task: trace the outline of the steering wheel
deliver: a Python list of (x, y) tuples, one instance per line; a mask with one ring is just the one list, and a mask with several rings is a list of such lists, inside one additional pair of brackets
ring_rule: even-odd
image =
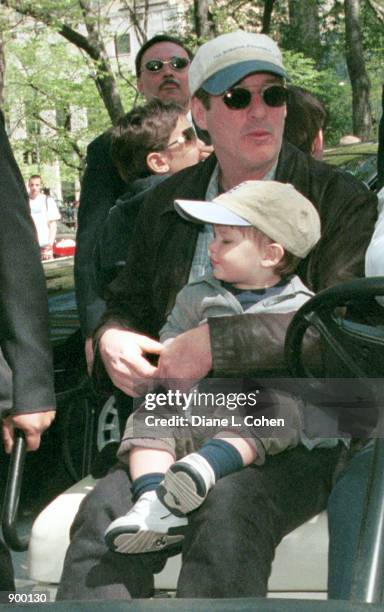
[[(312, 298), (295, 314), (287, 333), (285, 347), (285, 357), (291, 373), (296, 377), (309, 377), (308, 383), (317, 385), (315, 379), (303, 360), (303, 342), (306, 331), (312, 327), (317, 331), (326, 350), (340, 361), (348, 377), (353, 378), (365, 378), (365, 384), (375, 383), (372, 378), (384, 378), (384, 309), (377, 311), (378, 317), (373, 316), (372, 301), (374, 297), (384, 295), (384, 277), (372, 277), (344, 283), (323, 291)], [(384, 556), (384, 438), (378, 437), (375, 441), (372, 468), (369, 476), (370, 482), (360, 534), (359, 549), (354, 565), (353, 576), (352, 601), (375, 603), (382, 602), (383, 584), (382, 560)], [(355, 310), (362, 315), (363, 323), (358, 322), (359, 317), (353, 316)]]
[(343, 370), (342, 377), (357, 378), (384, 378), (384, 313), (374, 300), (375, 296), (384, 296), (384, 276), (359, 279), (343, 283), (320, 292), (303, 305), (295, 315), (288, 329), (285, 344), (285, 358), (289, 369), (293, 376), (300, 378), (315, 378), (304, 360), (303, 351), (304, 336), (309, 328), (314, 328), (320, 336), (322, 346), (327, 356)]

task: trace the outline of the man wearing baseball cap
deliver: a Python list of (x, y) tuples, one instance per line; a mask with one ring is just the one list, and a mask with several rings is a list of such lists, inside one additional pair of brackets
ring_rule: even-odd
[[(314, 292), (347, 279), (363, 275), (364, 256), (376, 219), (376, 198), (358, 181), (315, 160), (282, 140), (286, 110), (285, 69), (278, 46), (267, 36), (239, 31), (225, 34), (201, 46), (191, 65), (189, 74), (193, 116), (199, 127), (208, 131), (216, 152), (206, 161), (176, 174), (154, 189), (142, 207), (126, 268), (112, 286), (106, 316), (97, 333), (98, 348), (105, 370), (114, 384), (128, 395), (137, 396), (136, 381), (152, 383), (154, 378), (200, 380), (210, 372), (215, 376), (257, 376), (260, 371), (287, 374), (283, 355), (284, 337), (293, 313), (251, 313), (239, 316), (209, 318), (207, 323), (184, 333), (165, 346), (155, 340), (174, 304), (177, 292), (188, 282), (197, 280), (209, 270), (208, 245), (213, 235), (210, 224), (200, 227), (183, 219), (174, 210), (174, 200), (210, 200), (246, 180), (274, 180), (291, 184), (314, 204), (320, 215), (322, 235), (318, 243), (300, 263), (297, 272), (302, 281)], [(269, 458), (259, 468), (249, 466), (220, 480), (191, 518), (183, 548), (183, 565), (178, 584), (178, 597), (245, 597), (265, 595), (276, 544), (289, 532), (325, 508), (340, 448), (308, 450), (301, 446)], [(118, 598), (152, 596), (154, 571), (159, 571), (167, 556), (167, 551), (136, 557), (108, 553), (102, 535), (113, 518), (125, 513), (131, 496), (129, 477), (124, 469), (116, 469), (103, 480), (83, 503), (72, 528), (72, 543), (66, 557), (59, 598)], [(103, 371), (99, 360), (95, 365), (95, 373), (100, 379)], [(148, 358), (149, 354), (160, 355), (157, 367)]]
[[(146, 426), (147, 412), (145, 403), (129, 417), (118, 453), (119, 461), (128, 465), (135, 503), (126, 514), (113, 521), (106, 531), (106, 543), (112, 551), (130, 554), (157, 551), (159, 537), (171, 547), (177, 538), (182, 539), (188, 515), (203, 503), (212, 487), (222, 478), (252, 464), (263, 465), (266, 455), (274, 455), (301, 442), (311, 448), (321, 445), (331, 447), (338, 444), (337, 438), (307, 438), (305, 430), (305, 405), (300, 399), (284, 391), (259, 389), (257, 405), (248, 403), (246, 413), (242, 413), (242, 404), (236, 426), (227, 417), (227, 409), (214, 400), (208, 405), (203, 405), (203, 414), (215, 419), (216, 427), (207, 427), (194, 417), (202, 411), (200, 401), (187, 408), (193, 420), (181, 429), (173, 424), (177, 409), (171, 405), (165, 408), (166, 425), (156, 435)], [(176, 211), (188, 221), (214, 224), (214, 238), (208, 247), (213, 272), (184, 287), (178, 294), (174, 307), (160, 333), (160, 342), (173, 341), (178, 335), (203, 323), (209, 318), (247, 313), (288, 313), (296, 311), (313, 295), (294, 273), (299, 261), (308, 254), (320, 238), (320, 222), (318, 213), (312, 203), (290, 185), (272, 181), (247, 181), (208, 202), (201, 201), (175, 200)], [(283, 419), (284, 427), (259, 428), (257, 418), (266, 412), (270, 417)], [(217, 389), (222, 396), (222, 380), (213, 384), (210, 379), (193, 390), (204, 395), (209, 387), (213, 397)], [(231, 388), (226, 390), (226, 397), (235, 397), (244, 390), (242, 380), (238, 385), (231, 380)], [(160, 464), (166, 470), (164, 474), (158, 472)]]

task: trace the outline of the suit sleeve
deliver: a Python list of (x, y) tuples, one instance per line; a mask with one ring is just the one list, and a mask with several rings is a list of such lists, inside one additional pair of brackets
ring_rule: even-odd
[(31, 413), (52, 410), (55, 404), (52, 357), (49, 337), (48, 318), (48, 308), (45, 279), (42, 267), (33, 223), (29, 213), (28, 199), (23, 180), (12, 153), (4, 127), (3, 117), (0, 115), (0, 196), (1, 218), (0, 245), (0, 344), (7, 362), (12, 370), (13, 386), (13, 413)]

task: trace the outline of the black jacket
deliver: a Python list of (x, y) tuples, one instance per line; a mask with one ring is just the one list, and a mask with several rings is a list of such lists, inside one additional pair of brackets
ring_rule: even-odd
[[(75, 280), (76, 298), (81, 328), (85, 336), (91, 335), (95, 325), (104, 309), (104, 304), (96, 289), (97, 281), (94, 276), (93, 258), (95, 247), (99, 240), (109, 211), (119, 197), (127, 191), (127, 185), (120, 177), (111, 157), (111, 130), (107, 130), (90, 143), (87, 150), (86, 169), (82, 180), (76, 242), (75, 269), (74, 268)], [(199, 137), (208, 143), (209, 139), (207, 132), (202, 132), (196, 127)]]
[[(110, 287), (107, 310), (103, 321), (115, 321), (126, 327), (156, 337), (174, 303), (177, 292), (187, 283), (198, 234), (199, 226), (185, 221), (174, 211), (174, 198), (204, 199), (208, 183), (217, 159), (212, 155), (207, 161), (178, 173), (153, 190), (142, 207), (137, 221), (136, 230), (126, 267)], [(304, 283), (315, 292), (339, 282), (363, 275), (365, 251), (371, 237), (377, 213), (377, 199), (360, 181), (308, 156), (286, 142), (280, 154), (275, 180), (292, 184), (312, 201), (319, 211), (322, 225), (322, 237), (317, 246), (301, 264), (297, 272)], [(286, 330), (292, 315), (274, 315), (246, 314), (239, 316), (214, 318), (209, 321), (214, 370), (216, 374), (267, 372), (284, 366), (283, 349)]]
[(22, 177), (12, 153), (4, 127), (3, 117), (0, 112), (0, 206), (1, 214), (0, 237), (0, 345), (13, 376), (13, 413), (30, 413), (51, 410), (55, 404), (52, 360), (48, 329), (48, 310), (45, 279), (40, 259), (40, 255), (34, 226), (30, 214), (27, 194)]
[(133, 238), (136, 219), (140, 209), (149, 191), (166, 179), (168, 175), (151, 175), (145, 178), (136, 179), (123, 195), (119, 198), (109, 212), (103, 228), (102, 233), (95, 250), (95, 258), (97, 290), (102, 296), (106, 286), (113, 281), (119, 271), (125, 264), (129, 247)]
[(101, 235), (94, 248), (88, 268), (88, 275), (89, 297), (94, 296), (93, 302), (88, 302), (86, 327), (87, 335), (91, 334), (99, 322), (101, 317), (105, 310), (104, 292), (107, 285), (112, 282), (125, 263), (134, 232), (137, 215), (148, 191), (164, 180), (168, 176), (151, 176), (141, 179), (137, 179), (117, 201), (115, 205), (111, 208), (103, 225)]
[(113, 163), (111, 155), (111, 131), (108, 130), (89, 144), (87, 151), (86, 169), (82, 180), (76, 242), (75, 269), (74, 267), (76, 296), (81, 328), (85, 336), (90, 335), (93, 330), (94, 321), (98, 321), (100, 315), (103, 310), (103, 306), (95, 289), (95, 284), (93, 276), (93, 257), (95, 246), (100, 237), (103, 225), (110, 209), (115, 203), (117, 198), (125, 191), (127, 187), (120, 177)]

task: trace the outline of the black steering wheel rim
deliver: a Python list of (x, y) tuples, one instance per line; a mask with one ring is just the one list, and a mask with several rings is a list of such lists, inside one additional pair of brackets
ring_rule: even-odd
[[(315, 328), (323, 341), (328, 347), (343, 363), (352, 378), (369, 376), (343, 345), (341, 331), (345, 326), (345, 319), (334, 311), (339, 308), (348, 306), (352, 303), (362, 302), (384, 294), (384, 276), (363, 278), (340, 284), (320, 292), (303, 305), (295, 315), (287, 331), (285, 346), (285, 359), (291, 374), (298, 378), (314, 378), (303, 359), (303, 343), (305, 334), (310, 327)], [(374, 343), (376, 341), (382, 344), (384, 340), (384, 309), (383, 311), (383, 334), (375, 338), (375, 332), (369, 333), (368, 329), (356, 329), (357, 341), (359, 334), (367, 334), (367, 338)]]

